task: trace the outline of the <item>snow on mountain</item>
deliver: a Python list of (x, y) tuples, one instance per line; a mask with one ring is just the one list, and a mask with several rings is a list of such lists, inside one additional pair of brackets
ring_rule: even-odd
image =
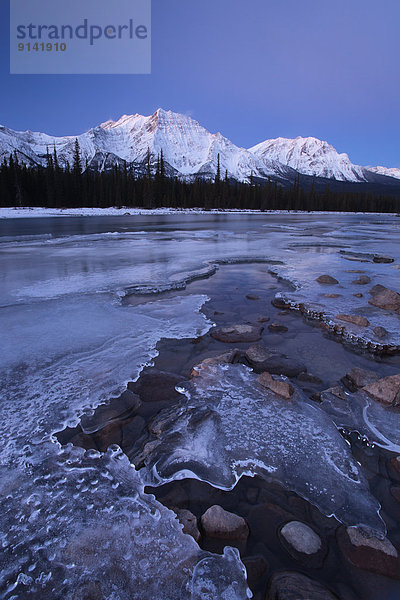
[(326, 142), (313, 137), (298, 137), (295, 139), (279, 138), (267, 140), (249, 149), (254, 155), (265, 161), (277, 161), (294, 169), (301, 174), (338, 180), (342, 181), (361, 182), (368, 181), (363, 167), (352, 164), (347, 154), (339, 154), (334, 147)]
[[(261, 160), (244, 148), (239, 148), (219, 133), (212, 134), (190, 117), (169, 111), (158, 109), (152, 116), (132, 115), (124, 115), (117, 121), (109, 120), (83, 134), (78, 136), (83, 162), (100, 170), (124, 161), (137, 167), (145, 163), (148, 150), (151, 154), (153, 163), (162, 150), (168, 171), (189, 179), (194, 176), (215, 177), (217, 171), (218, 153), (220, 157), (221, 177), (227, 171), (229, 177), (241, 181), (249, 180), (252, 173), (256, 177), (264, 178), (269, 177), (282, 178), (289, 170), (273, 161)], [(39, 133), (25, 132), (17, 132), (4, 128), (0, 128), (0, 158), (7, 156), (16, 149), (21, 160), (25, 162), (45, 164), (47, 147), (51, 153), (55, 146), (60, 163), (72, 162), (75, 140), (75, 136), (54, 137)]]
[(389, 168), (381, 166), (376, 166), (378, 167), (367, 167), (368, 170), (379, 175), (381, 175), (394, 178), (396, 179), (400, 179), (400, 168)]
[(264, 179), (268, 178), (291, 184), (298, 173), (341, 181), (362, 182), (371, 181), (371, 177), (383, 177), (400, 178), (400, 169), (387, 169), (383, 167), (366, 168), (352, 164), (347, 154), (340, 154), (328, 143), (312, 137), (291, 139), (281, 138), (267, 140), (249, 149), (240, 148), (219, 133), (212, 134), (191, 117), (161, 109), (149, 116), (136, 114), (123, 116), (117, 121), (109, 120), (80, 135), (57, 137), (32, 131), (17, 132), (0, 125), (0, 161), (16, 151), (20, 161), (29, 164), (46, 164), (46, 154), (56, 149), (60, 165), (72, 164), (75, 142), (78, 137), (83, 164), (97, 170), (106, 170), (125, 162), (137, 173), (143, 173), (146, 168), (147, 153), (150, 152), (153, 167), (162, 150), (167, 175), (175, 175), (191, 181), (195, 177), (215, 178), (219, 154), (221, 177), (227, 172), (229, 178), (241, 181), (249, 181), (252, 173), (255, 178)]

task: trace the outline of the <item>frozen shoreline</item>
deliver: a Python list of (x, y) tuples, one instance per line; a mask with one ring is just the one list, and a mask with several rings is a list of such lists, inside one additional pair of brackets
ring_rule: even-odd
[(162, 208), (151, 209), (122, 207), (122, 208), (113, 207), (105, 208), (76, 208), (56, 209), (40, 207), (10, 207), (8, 208), (0, 208), (0, 219), (26, 218), (29, 217), (69, 217), (73, 216), (77, 217), (86, 216), (125, 216), (148, 215), (198, 214), (278, 214), (306, 214), (329, 215), (352, 215), (354, 214), (363, 215), (396, 216), (397, 213), (379, 213), (361, 212), (357, 213), (349, 212), (325, 211), (266, 210), (265, 211), (245, 209), (214, 209), (206, 210), (199, 208), (184, 209)]

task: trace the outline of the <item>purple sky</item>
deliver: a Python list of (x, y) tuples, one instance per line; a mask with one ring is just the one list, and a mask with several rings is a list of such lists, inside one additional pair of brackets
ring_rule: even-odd
[(0, 7), (0, 123), (15, 129), (41, 130), (51, 134), (77, 134), (110, 118), (133, 113), (151, 114), (157, 107), (188, 113), (213, 132), (219, 131), (238, 145), (248, 147), (268, 138), (277, 137), (315, 136), (328, 141), (358, 164), (371, 165), (400, 166), (400, 130), (399, 107), (400, 94), (399, 41), (400, 4), (398, 0), (294, 0), (201, 0), (153, 0), (153, 55), (152, 76), (9, 76), (8, 25), (8, 3), (4, 0)]

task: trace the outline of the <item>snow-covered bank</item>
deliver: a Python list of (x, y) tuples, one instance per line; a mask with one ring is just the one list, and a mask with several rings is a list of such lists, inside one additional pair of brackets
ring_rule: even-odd
[(22, 218), (33, 217), (55, 217), (106, 216), (124, 216), (147, 215), (191, 214), (300, 214), (342, 215), (353, 214), (360, 214), (396, 216), (396, 213), (371, 213), (367, 212), (357, 213), (330, 211), (316, 211), (272, 210), (228, 209), (215, 209), (205, 210), (201, 208), (192, 208), (188, 209), (178, 208), (161, 208), (151, 209), (122, 207), (96, 208), (66, 208), (60, 209), (56, 208), (34, 207), (10, 207), (8, 208), (0, 208), (0, 219)]

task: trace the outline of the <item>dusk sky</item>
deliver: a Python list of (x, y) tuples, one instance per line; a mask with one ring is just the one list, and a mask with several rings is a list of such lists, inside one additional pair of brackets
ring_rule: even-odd
[(159, 107), (189, 114), (212, 132), (219, 131), (238, 145), (248, 147), (268, 138), (279, 137), (313, 136), (326, 140), (342, 152), (347, 152), (355, 164), (400, 167), (400, 134), (399, 101), (400, 97), (399, 40), (400, 4), (398, 0), (282, 0), (204, 0), (195, 3), (190, 0), (152, 0), (152, 75), (115, 75), (45, 76), (9, 75), (9, 9), (7, 0), (1, 0), (0, 24), (1, 63), (0, 123), (16, 130), (30, 129), (56, 135), (78, 134), (108, 119), (117, 119), (123, 114), (150, 114)]

